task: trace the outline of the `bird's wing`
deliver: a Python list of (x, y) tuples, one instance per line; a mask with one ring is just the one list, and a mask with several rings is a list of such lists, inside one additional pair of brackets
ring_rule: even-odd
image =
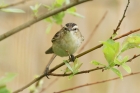
[(63, 30), (65, 29), (63, 28), (55, 34), (51, 41), (52, 41), (52, 43), (56, 41), (56, 40), (60, 40), (60, 37), (61, 39), (64, 35), (65, 34)]

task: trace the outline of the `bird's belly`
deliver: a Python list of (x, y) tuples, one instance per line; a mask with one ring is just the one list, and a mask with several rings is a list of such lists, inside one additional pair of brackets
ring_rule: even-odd
[(68, 37), (66, 38), (64, 38), (59, 41), (55, 42), (52, 47), (55, 54), (57, 54), (59, 56), (63, 57), (64, 56), (68, 56), (75, 53), (77, 49), (79, 46), (79, 40), (74, 38), (75, 37), (71, 38), (68, 39)]

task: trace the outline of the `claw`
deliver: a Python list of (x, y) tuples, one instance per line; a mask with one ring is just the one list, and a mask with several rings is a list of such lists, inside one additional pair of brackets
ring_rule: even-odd
[(47, 78), (50, 79), (48, 76), (49, 68), (46, 68), (45, 72), (44, 72)]
[(74, 55), (70, 55), (69, 58), (70, 61), (74, 62), (76, 58), (75, 57)]

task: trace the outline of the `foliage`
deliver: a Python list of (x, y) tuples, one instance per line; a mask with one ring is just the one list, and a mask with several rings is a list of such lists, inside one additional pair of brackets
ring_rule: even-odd
[(38, 15), (38, 12), (41, 5), (42, 4), (37, 4), (39, 3), (35, 4), (34, 6), (30, 6), (30, 7), (33, 12), (35, 17), (39, 16)]
[(94, 60), (94, 61), (91, 62), (92, 64), (97, 65), (105, 66), (106, 68), (104, 69), (110, 69), (115, 73), (121, 78), (123, 78), (121, 73), (117, 68), (116, 70), (115, 66), (120, 66), (125, 69), (128, 73), (131, 73), (131, 68), (125, 63), (128, 61), (129, 57), (127, 56), (122, 57), (121, 54), (127, 50), (129, 49), (136, 48), (140, 48), (139, 45), (140, 47), (140, 35), (138, 34), (134, 34), (129, 36), (124, 40), (124, 41), (121, 48), (120, 47), (120, 43), (118, 42), (113, 41), (115, 40), (110, 39), (106, 41), (103, 42), (103, 52), (106, 59), (108, 63), (108, 65), (105, 65), (99, 62)]
[(67, 60), (62, 61), (66, 64), (67, 67), (64, 73), (68, 73), (72, 72), (73, 74), (72, 73), (69, 77), (70, 80), (77, 72), (78, 74), (79, 69), (82, 65), (83, 64), (79, 62), (77, 58), (76, 58), (73, 64), (72, 65), (72, 66), (69, 64)]
[[(2, 8), (4, 9), (0, 9), (1, 11), (6, 12), (19, 13), (24, 13), (26, 12), (22, 10), (17, 8)], [(2, 7), (9, 6), (3, 1), (1, 1), (0, 4), (0, 8)]]
[(8, 88), (7, 90), (6, 84), (14, 79), (16, 75), (15, 73), (7, 73), (5, 76), (0, 78), (0, 93), (11, 93), (11, 92)]
[(25, 13), (23, 10), (14, 8), (7, 8), (6, 9), (2, 9), (0, 10), (4, 12), (8, 12), (19, 13)]
[[(71, 7), (73, 8), (70, 8), (65, 11), (59, 13), (50, 17), (45, 19), (45, 21), (49, 23), (49, 24), (46, 30), (46, 33), (49, 33), (53, 24), (55, 23), (59, 25), (61, 25), (66, 14), (70, 14), (78, 17), (84, 18), (85, 17), (76, 12), (76, 8), (75, 7)], [(50, 5), (41, 4), (37, 4), (34, 6), (30, 6), (30, 7), (33, 12), (35, 17), (39, 16), (38, 15), (39, 9), (41, 6), (42, 5), (50, 11), (54, 10), (61, 7), (65, 4), (68, 5), (66, 4), (70, 4), (70, 1), (68, 0), (55, 0), (54, 4), (53, 2), (52, 5), (48, 6)]]
[[(39, 88), (43, 88), (42, 87), (44, 81), (43, 80), (39, 80), (36, 84), (31, 85), (29, 88), (30, 93), (38, 93), (39, 92)], [(35, 76), (35, 78), (38, 78), (38, 76)]]
[(99, 62), (94, 60), (95, 61), (90, 62), (93, 63), (91, 64), (105, 66), (106, 68), (104, 69), (110, 69), (115, 73), (122, 79), (123, 78), (121, 73), (117, 68), (116, 70), (115, 66), (120, 66), (125, 69), (128, 73), (131, 73), (131, 68), (125, 63), (128, 61), (129, 57), (127, 56), (122, 57), (121, 54), (127, 50), (130, 49), (135, 48), (139, 48), (140, 44), (140, 35), (138, 34), (134, 35), (131, 35), (127, 37), (124, 41), (122, 45), (122, 49), (120, 46), (120, 43), (115, 41), (111, 39), (108, 40), (103, 42), (103, 52), (106, 59), (108, 63), (108, 65), (105, 65)]

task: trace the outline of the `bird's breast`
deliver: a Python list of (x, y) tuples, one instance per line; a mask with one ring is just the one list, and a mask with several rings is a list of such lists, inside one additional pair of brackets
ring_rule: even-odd
[(58, 55), (64, 57), (62, 56), (67, 56), (76, 52), (77, 48), (81, 45), (81, 36), (80, 38), (78, 34), (77, 36), (77, 33), (73, 31), (71, 32), (66, 33), (63, 37), (55, 42), (53, 42), (53, 46), (52, 46), (54, 53)]

